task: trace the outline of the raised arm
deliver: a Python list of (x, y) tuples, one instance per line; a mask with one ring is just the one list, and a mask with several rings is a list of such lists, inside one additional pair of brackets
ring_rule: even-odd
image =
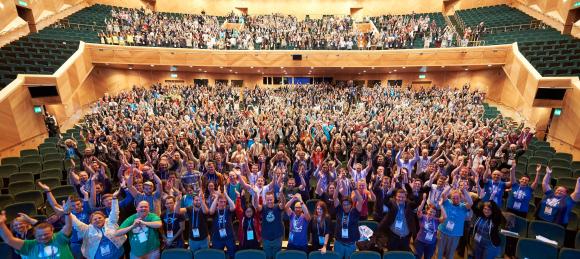
[(423, 210), (427, 200), (427, 193), (423, 193), (423, 198), (421, 202), (421, 203), (417, 209), (417, 216), (420, 217), (423, 215)]
[(288, 217), (289, 216), (292, 214), (292, 210), (291, 209), (292, 203), (296, 203), (294, 202), (298, 199), (297, 198), (296, 196), (300, 194), (296, 194), (287, 202), (286, 203), (284, 207), (284, 210)]
[(16, 250), (20, 250), (24, 244), (24, 240), (14, 237), (14, 236), (10, 230), (6, 225), (6, 218), (5, 211), (2, 211), (0, 215), (0, 236), (3, 240), (8, 245)]
[(572, 200), (576, 202), (580, 202), (580, 177), (578, 177), (576, 183), (574, 191), (571, 195)]
[(473, 201), (467, 190), (468, 189), (462, 189), (462, 194), (463, 192), (464, 199), (466, 203), (466, 207), (467, 209), (471, 209), (472, 205), (473, 205)]
[(550, 184), (551, 174), (551, 169), (548, 167), (546, 167), (546, 174), (544, 176), (542, 183), (542, 188), (544, 193), (550, 190), (551, 190)]
[(129, 192), (134, 198), (138, 197), (140, 193), (139, 192), (134, 186), (133, 184), (134, 178), (135, 173), (136, 175), (136, 171), (134, 171), (132, 165), (131, 167), (131, 171), (127, 180), (127, 187)]

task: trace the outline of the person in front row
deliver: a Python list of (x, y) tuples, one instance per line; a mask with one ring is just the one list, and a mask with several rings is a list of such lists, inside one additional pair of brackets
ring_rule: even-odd
[(189, 235), (189, 248), (193, 253), (198, 250), (205, 249), (209, 248), (208, 233), (209, 233), (207, 223), (209, 209), (206, 204), (203, 192), (199, 192), (193, 199), (193, 206), (185, 208), (179, 208), (178, 204), (180, 204), (181, 196), (177, 196), (176, 207), (176, 211), (182, 215), (187, 214), (185, 215), (190, 221), (191, 228)]
[[(296, 193), (286, 204), (284, 209), (289, 218), (289, 224), (290, 230), (289, 235), (288, 250), (299, 250), (308, 253), (308, 226), (311, 218), (307, 207), (299, 193)], [(294, 203), (294, 212), (291, 207)]]
[[(438, 253), (437, 258), (442, 259), (444, 256), (448, 259), (452, 259), (457, 248), (458, 242), (463, 235), (465, 219), (466, 219), (473, 203), (470, 195), (467, 191), (467, 189), (458, 189), (458, 184), (455, 180), (455, 188), (452, 190), (451, 186), (447, 186), (441, 196), (441, 199), (439, 203), (442, 210), (442, 214), (444, 213), (446, 217), (445, 221), (438, 226), (439, 233), (438, 248)], [(448, 197), (451, 190), (450, 199)]]
[(234, 258), (235, 252), (236, 251), (235, 238), (232, 222), (235, 209), (235, 204), (227, 194), (222, 189), (222, 193), (214, 193), (217, 197), (213, 199), (213, 201), (209, 210), (209, 214), (214, 216), (213, 220), (211, 237), (212, 243), (212, 248), (215, 249), (222, 250), (227, 246), (227, 254), (230, 259)]
[(285, 199), (283, 192), (279, 192), (279, 204), (276, 206), (273, 192), (267, 192), (265, 198), (265, 206), (260, 205), (258, 197), (253, 199), (254, 206), (258, 212), (261, 212), (261, 223), (263, 246), (267, 259), (272, 259), (275, 257), (276, 253), (280, 251), (282, 246), (282, 239), (284, 232), (284, 228), (282, 218), (282, 212), (284, 211)]
[(381, 233), (387, 233), (388, 240), (387, 247), (389, 251), (410, 251), (410, 247), (409, 245), (412, 234), (412, 230), (415, 229), (415, 221), (411, 220), (414, 216), (414, 210), (416, 209), (417, 205), (407, 199), (407, 192), (403, 189), (398, 189), (395, 194), (395, 198), (390, 200), (385, 204), (388, 208), (389, 213), (383, 219), (378, 228)]
[(48, 223), (39, 223), (34, 229), (35, 240), (24, 240), (14, 237), (6, 224), (7, 221), (5, 211), (0, 214), (0, 236), (4, 241), (4, 242), (17, 251), (18, 254), (26, 258), (37, 258), (41, 259), (48, 258), (71, 259), (74, 258), (69, 246), (72, 230), (71, 209), (72, 205), (70, 201), (62, 204), (65, 217), (65, 225), (58, 233), (54, 234), (54, 227)]
[(130, 258), (133, 259), (139, 258), (140, 259), (158, 259), (160, 256), (160, 247), (159, 230), (162, 226), (162, 222), (159, 216), (154, 213), (150, 213), (149, 205), (148, 201), (142, 200), (137, 205), (137, 213), (130, 216), (121, 224), (120, 228), (116, 231), (115, 236), (121, 236), (127, 234), (128, 236), (130, 247)]
[(358, 229), (358, 225), (363, 204), (363, 199), (358, 190), (353, 191), (355, 195), (354, 196), (356, 206), (353, 210), (353, 201), (347, 196), (343, 197), (340, 201), (337, 194), (343, 190), (339, 190), (334, 192), (333, 200), (336, 211), (335, 238), (334, 250), (339, 256), (339, 258), (349, 259), (356, 249), (355, 243), (360, 239), (360, 234)]

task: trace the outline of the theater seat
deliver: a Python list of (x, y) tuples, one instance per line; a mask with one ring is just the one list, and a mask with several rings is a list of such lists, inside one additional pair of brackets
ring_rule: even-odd
[(306, 253), (302, 251), (292, 250), (282, 250), (284, 251), (280, 251), (276, 254), (275, 259), (307, 259), (307, 257), (308, 257)]
[(203, 249), (196, 251), (194, 254), (194, 258), (198, 259), (202, 258), (203, 259), (225, 259), (225, 253), (223, 250), (211, 249)]
[(537, 235), (540, 235), (557, 242), (559, 246), (563, 246), (564, 242), (565, 234), (565, 229), (561, 226), (557, 224), (542, 221), (534, 220), (530, 222), (528, 229), (528, 238), (536, 238)]
[(356, 251), (351, 255), (350, 259), (381, 259), (381, 255), (379, 253), (372, 251)]
[(404, 251), (390, 251), (385, 253), (383, 259), (414, 259), (415, 257), (413, 253)]
[(559, 259), (576, 259), (580, 258), (580, 249), (563, 248), (560, 252), (559, 255)]
[(544, 259), (556, 259), (558, 255), (558, 251), (557, 247), (552, 245), (535, 239), (527, 238), (523, 238), (518, 241), (516, 251), (516, 255), (515, 253), (516, 258), (538, 258), (539, 254)]
[(163, 251), (161, 255), (161, 259), (166, 259), (189, 258), (193, 258), (193, 256), (191, 250), (187, 249), (179, 248), (175, 248), (171, 249), (167, 249)]
[(235, 259), (266, 259), (266, 255), (265, 255), (264, 251), (260, 250), (250, 249), (249, 250), (245, 250), (237, 251), (235, 254)]
[(324, 254), (323, 254), (319, 251), (314, 251), (309, 254), (309, 259), (341, 259), (337, 253), (328, 251)]

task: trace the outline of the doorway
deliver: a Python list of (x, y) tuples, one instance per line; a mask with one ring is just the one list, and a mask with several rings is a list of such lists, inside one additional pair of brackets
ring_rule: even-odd
[(24, 7), (20, 6), (16, 6), (17, 12), (19, 17), (26, 21), (28, 24), (29, 29), (31, 33), (36, 33), (37, 31), (34, 17), (31, 9)]

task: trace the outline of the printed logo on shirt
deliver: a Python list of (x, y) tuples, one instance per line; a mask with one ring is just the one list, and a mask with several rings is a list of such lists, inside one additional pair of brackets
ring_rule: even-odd
[(49, 245), (48, 246), (44, 246), (44, 248), (43, 249), (39, 251), (38, 258), (53, 257), (60, 257), (60, 252), (57, 246)]
[(274, 211), (269, 211), (266, 216), (266, 221), (270, 223), (274, 221), (275, 220), (275, 216), (273, 212)]

